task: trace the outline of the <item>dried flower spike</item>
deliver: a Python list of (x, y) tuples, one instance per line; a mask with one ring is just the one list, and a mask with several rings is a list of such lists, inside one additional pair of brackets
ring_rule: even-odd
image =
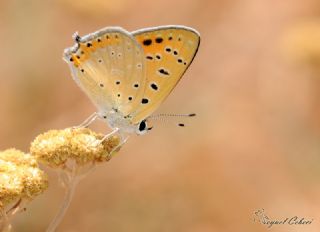
[(98, 134), (86, 128), (68, 128), (63, 130), (52, 130), (40, 135), (32, 142), (30, 150), (31, 154), (35, 156), (40, 161), (53, 168), (60, 167), (64, 167), (69, 159), (74, 161), (81, 166), (90, 163), (107, 161), (111, 158), (109, 153), (119, 145), (119, 137), (113, 136), (102, 141), (103, 136), (102, 134)]

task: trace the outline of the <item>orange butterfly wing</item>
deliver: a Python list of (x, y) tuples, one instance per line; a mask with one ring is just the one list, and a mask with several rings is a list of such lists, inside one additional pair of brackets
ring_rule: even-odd
[(146, 76), (145, 91), (141, 104), (136, 111), (132, 113), (132, 122), (135, 124), (143, 120), (153, 113), (166, 98), (176, 85), (192, 62), (196, 54), (200, 44), (200, 36), (198, 32), (193, 29), (181, 26), (166, 26), (162, 27), (145, 29), (134, 32), (132, 34), (141, 45), (144, 51), (145, 59)]

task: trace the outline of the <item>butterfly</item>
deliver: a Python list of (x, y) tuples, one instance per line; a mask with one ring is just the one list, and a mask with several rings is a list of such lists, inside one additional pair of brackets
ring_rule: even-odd
[(183, 26), (162, 26), (138, 30), (131, 33), (119, 27), (108, 27), (82, 37), (77, 34), (74, 35), (75, 45), (65, 50), (63, 56), (70, 68), (72, 76), (75, 81), (99, 110), (86, 120), (82, 125), (88, 125), (98, 117), (105, 120), (114, 131), (108, 135), (118, 132), (122, 134), (134, 133), (143, 134), (148, 131), (147, 121), (150, 116), (166, 98), (174, 88), (192, 62), (198, 50), (200, 43), (200, 35), (196, 30)]

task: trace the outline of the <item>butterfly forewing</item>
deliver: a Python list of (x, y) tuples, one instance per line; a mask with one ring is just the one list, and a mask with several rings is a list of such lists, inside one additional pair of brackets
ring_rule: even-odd
[(198, 32), (190, 28), (175, 26), (165, 26), (167, 27), (152, 28), (134, 32), (132, 33), (136, 39), (141, 45), (143, 49), (146, 66), (146, 75), (145, 90), (140, 105), (132, 114), (133, 118), (132, 119), (133, 123), (137, 123), (146, 118), (157, 109), (173, 89), (191, 63), (199, 47), (200, 39)]
[(130, 34), (121, 28), (107, 28), (84, 37), (73, 47), (65, 50), (64, 59), (68, 62), (75, 80), (97, 107), (101, 111), (107, 111), (114, 109), (125, 115), (130, 113), (140, 105), (146, 82), (145, 73), (145, 62), (142, 48)]

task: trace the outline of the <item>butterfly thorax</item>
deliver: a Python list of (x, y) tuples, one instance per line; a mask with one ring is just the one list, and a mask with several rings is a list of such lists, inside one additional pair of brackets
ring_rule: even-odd
[(112, 111), (104, 112), (100, 112), (99, 114), (102, 119), (106, 121), (111, 128), (116, 129), (116, 128), (120, 130), (122, 132), (128, 133), (132, 133), (136, 132), (137, 125), (132, 124), (130, 117), (124, 115), (120, 112), (116, 110), (110, 110)]

